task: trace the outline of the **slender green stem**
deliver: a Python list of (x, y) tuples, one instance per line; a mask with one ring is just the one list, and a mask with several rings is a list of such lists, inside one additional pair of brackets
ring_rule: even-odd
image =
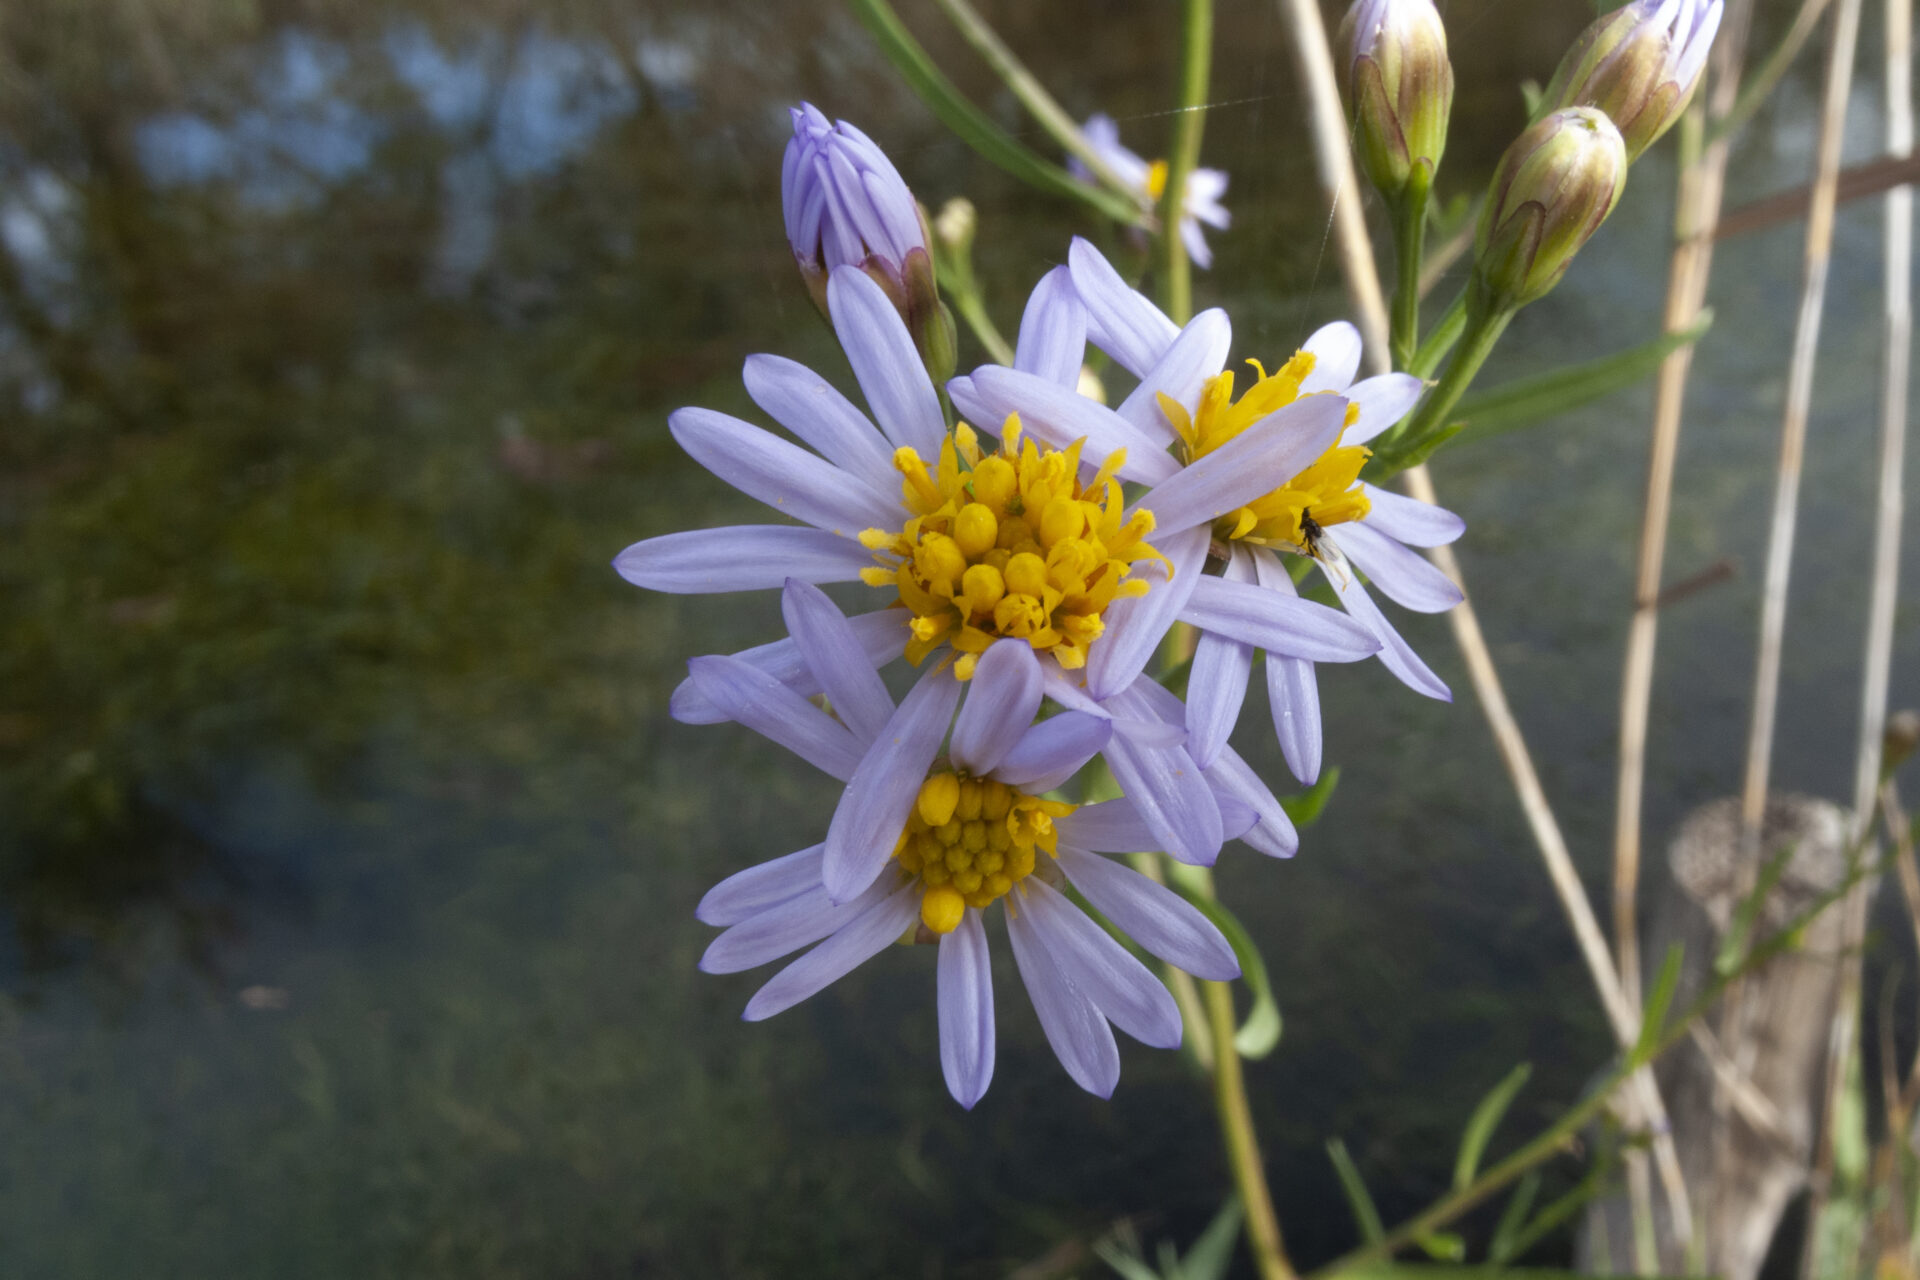
[(1379, 477), (1384, 478), (1423, 461), (1433, 448), (1446, 438), (1449, 428), (1447, 419), (1479, 371), (1512, 317), (1513, 311), (1493, 311), (1473, 304), (1466, 311), (1465, 330), (1441, 380), (1424, 398), (1410, 419), (1375, 451)]
[(1140, 193), (1126, 183), (1087, 140), (1082, 130), (967, 0), (935, 0), (941, 9), (1036, 121), (1069, 153), (1078, 159), (1097, 180), (1116, 193), (1129, 199), (1140, 199)]
[(1787, 32), (1750, 78), (1728, 110), (1717, 118), (1708, 129), (1706, 141), (1710, 143), (1727, 137), (1743, 126), (1774, 89), (1806, 44), (1831, 0), (1802, 0), (1801, 6)]
[(1405, 370), (1423, 378), (1430, 378), (1458, 341), (1466, 326), (1466, 293), (1464, 289), (1453, 301), (1441, 318), (1404, 366)]
[(971, 287), (957, 288), (949, 287), (948, 296), (954, 308), (995, 362), (1010, 367), (1014, 361), (1014, 350), (992, 322), (977, 291)]
[(1415, 167), (1403, 192), (1394, 209), (1393, 233), (1396, 257), (1397, 277), (1392, 309), (1390, 346), (1396, 368), (1410, 368), (1418, 345), (1420, 283), (1430, 182), (1425, 164)]
[(1183, 7), (1180, 97), (1159, 212), (1160, 236), (1165, 256), (1164, 304), (1173, 321), (1184, 325), (1191, 315), (1191, 267), (1181, 234), (1181, 219), (1188, 180), (1197, 163), (1203, 134), (1209, 80), (1213, 22), (1212, 0), (1184, 0)]
[(1241, 1059), (1235, 1045), (1236, 1020), (1230, 983), (1209, 981), (1202, 983), (1214, 1053), (1214, 1097), (1236, 1189), (1247, 1214), (1245, 1228), (1250, 1250), (1262, 1280), (1294, 1280), (1297, 1274), (1285, 1254), (1276, 1213), (1266, 1179), (1246, 1092)]

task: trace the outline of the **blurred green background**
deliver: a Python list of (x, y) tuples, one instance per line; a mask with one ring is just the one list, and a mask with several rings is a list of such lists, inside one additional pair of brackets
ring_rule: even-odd
[[(945, 1096), (935, 1048), (931, 951), (893, 952), (770, 1024), (737, 1021), (758, 976), (703, 977), (694, 903), (714, 879), (818, 839), (835, 796), (819, 775), (743, 729), (674, 725), (665, 704), (687, 657), (771, 638), (774, 599), (653, 597), (620, 583), (607, 561), (641, 536), (761, 517), (671, 444), (666, 414), (691, 403), (756, 417), (737, 380), (747, 353), (776, 350), (852, 384), (793, 269), (777, 206), (786, 106), (802, 96), (873, 134), (929, 207), (964, 193), (981, 209), (977, 266), (1003, 328), (1076, 231), (1119, 243), (1075, 209), (1015, 186), (944, 134), (836, 5), (604, 0), (15, 0), (0, 10), (0, 1275), (78, 1277), (987, 1276), (1074, 1252), (1125, 1215), (1149, 1237), (1192, 1238), (1227, 1188), (1206, 1096), (1179, 1056), (1129, 1047), (1113, 1103), (1081, 1095), (1050, 1056), (1002, 946), (1000, 1059), (993, 1091), (971, 1116)], [(1353, 1239), (1321, 1143), (1344, 1136), (1390, 1217), (1443, 1189), (1466, 1112), (1515, 1061), (1537, 1064), (1510, 1132), (1556, 1113), (1608, 1055), (1609, 1041), (1440, 619), (1399, 618), (1462, 703), (1426, 703), (1372, 664), (1324, 672), (1329, 760), (1345, 771), (1330, 809), (1289, 864), (1230, 848), (1220, 880), (1272, 966), (1287, 1033), (1249, 1080), (1291, 1249), (1309, 1264)], [(1470, 525), (1460, 552), (1492, 644), (1591, 885), (1601, 885), (1611, 816), (1614, 709), (1645, 455), (1643, 390), (1439, 460), (1436, 483)], [(1785, 226), (1724, 245), (1682, 449), (1671, 576), (1732, 560), (1735, 580), (1674, 607), (1663, 624), (1648, 806), (1650, 839), (1735, 782), (1752, 658), (1758, 550), (1779, 414), (1800, 232)], [(1877, 208), (1843, 210), (1808, 464), (1776, 782), (1839, 799), (1848, 790), (1862, 622), (1877, 331)], [(1204, 162), (1228, 169), (1234, 222), (1196, 296), (1233, 312), (1237, 356), (1280, 357), (1344, 307), (1280, 25), (1270, 4), (1223, 0)], [(1110, 112), (1139, 152), (1165, 145), (1177, 14), (1149, 0), (997, 0), (982, 8), (1073, 113)], [(1672, 192), (1667, 148), (1638, 166), (1622, 207), (1558, 292), (1520, 319), (1486, 382), (1631, 344), (1657, 323)], [(1461, 84), (1442, 193), (1475, 189), (1523, 118), (1518, 81), (1543, 78), (1592, 10), (1580, 0), (1444, 3)], [(1805, 181), (1812, 149), (1812, 68), (1801, 67), (1738, 144), (1732, 203)], [(928, 3), (901, 12), (975, 102), (1045, 147)], [(1270, 779), (1286, 781), (1257, 692), (1236, 743)], [(1862, 66), (1848, 156), (1877, 151), (1876, 74)], [(1912, 605), (1899, 622), (1894, 703), (1916, 700)], [(1756, 49), (1786, 16), (1763, 2)]]

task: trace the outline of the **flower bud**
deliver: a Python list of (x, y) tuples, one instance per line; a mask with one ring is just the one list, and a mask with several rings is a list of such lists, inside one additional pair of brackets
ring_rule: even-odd
[(809, 103), (789, 110), (794, 131), (783, 158), (782, 191), (787, 238), (818, 310), (828, 316), (827, 284), (832, 269), (844, 265), (858, 266), (880, 285), (901, 315), (937, 386), (952, 374), (957, 355), (957, 336), (951, 315), (939, 300), (925, 214), (884, 152), (857, 128), (843, 121), (834, 123)]
[(1678, 120), (1696, 89), (1722, 16), (1723, 0), (1637, 0), (1593, 22), (1566, 53), (1541, 101), (1543, 112), (1574, 106), (1592, 106), (1607, 114), (1623, 136), (1629, 162), (1636, 159)]
[(1603, 113), (1590, 108), (1572, 108), (1553, 112), (1525, 130), (1508, 148), (1498, 165), (1477, 230), (1473, 287), (1478, 304), (1509, 311), (1540, 298), (1556, 285), (1576, 254), (1609, 215), (1624, 185), (1627, 163), (1620, 133)]
[(1355, 0), (1338, 31), (1357, 154), (1370, 180), (1390, 201), (1399, 199), (1416, 169), (1425, 168), (1424, 182), (1430, 183), (1443, 153), (1454, 86), (1444, 26), (1431, 0)]

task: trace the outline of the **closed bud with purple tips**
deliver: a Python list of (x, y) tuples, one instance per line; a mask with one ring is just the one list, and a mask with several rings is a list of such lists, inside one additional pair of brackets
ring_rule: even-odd
[(1619, 130), (1631, 163), (1678, 120), (1697, 88), (1722, 15), (1722, 0), (1636, 0), (1590, 24), (1563, 58), (1542, 100), (1542, 111), (1585, 105), (1605, 112)]
[(1542, 297), (1558, 283), (1574, 257), (1610, 213), (1624, 186), (1627, 162), (1622, 136), (1605, 114), (1592, 108), (1577, 107), (1555, 111), (1528, 128), (1507, 150), (1498, 165), (1477, 231), (1472, 296), (1475, 305), (1489, 311), (1510, 311)]
[(1443, 154), (1454, 86), (1444, 26), (1431, 0), (1356, 0), (1340, 27), (1339, 40), (1356, 152), (1370, 180), (1390, 200), (1398, 201), (1417, 172), (1423, 184), (1430, 184)]
[(936, 386), (952, 374), (957, 356), (957, 336), (951, 315), (939, 300), (925, 214), (884, 152), (859, 129), (843, 121), (833, 122), (809, 103), (791, 109), (793, 135), (783, 159), (782, 190), (787, 238), (818, 309), (830, 319), (827, 284), (835, 267), (857, 266), (877, 282), (902, 316)]

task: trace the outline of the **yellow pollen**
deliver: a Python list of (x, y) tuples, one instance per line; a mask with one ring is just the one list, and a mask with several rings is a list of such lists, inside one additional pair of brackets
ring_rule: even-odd
[[(1316, 529), (1365, 518), (1371, 506), (1357, 480), (1371, 451), (1360, 445), (1341, 445), (1338, 439), (1317, 459), (1285, 484), (1215, 521), (1214, 535), (1224, 541), (1237, 540), (1318, 555)], [(1302, 350), (1270, 375), (1258, 361), (1249, 361), (1259, 375), (1238, 401), (1233, 400), (1234, 374), (1228, 369), (1204, 384), (1195, 414), (1165, 395), (1159, 397), (1160, 408), (1178, 435), (1189, 464), (1240, 435), (1255, 423), (1300, 398), (1300, 386), (1314, 369), (1315, 357)], [(1358, 406), (1349, 404), (1345, 426), (1352, 426), (1358, 415)]]
[(931, 466), (910, 447), (895, 451), (908, 518), (899, 531), (872, 529), (860, 533), (861, 544), (874, 552), (876, 564), (860, 575), (870, 586), (893, 587), (912, 616), (905, 656), (916, 666), (942, 644), (955, 651), (954, 675), (969, 680), (978, 657), (998, 638), (1018, 637), (1070, 670), (1085, 666), (1088, 646), (1104, 631), (1103, 614), (1114, 600), (1143, 594), (1150, 582), (1131, 573), (1141, 561), (1166, 559), (1145, 541), (1155, 527), (1150, 511), (1128, 513), (1116, 473), (1126, 457), (1118, 450), (1088, 480), (1081, 481), (1081, 441), (1061, 451), (1024, 439), (1017, 415), (1007, 418), (999, 453), (984, 454), (973, 429), (963, 422), (943, 445), (937, 465)]
[(1038, 850), (1054, 857), (1058, 845), (1054, 821), (1076, 810), (1073, 804), (1029, 796), (1003, 783), (969, 778), (944, 769), (928, 776), (892, 854), (904, 872), (916, 878), (921, 892), (921, 922), (934, 933), (945, 934), (959, 926), (966, 908), (984, 909), (1034, 872)]

